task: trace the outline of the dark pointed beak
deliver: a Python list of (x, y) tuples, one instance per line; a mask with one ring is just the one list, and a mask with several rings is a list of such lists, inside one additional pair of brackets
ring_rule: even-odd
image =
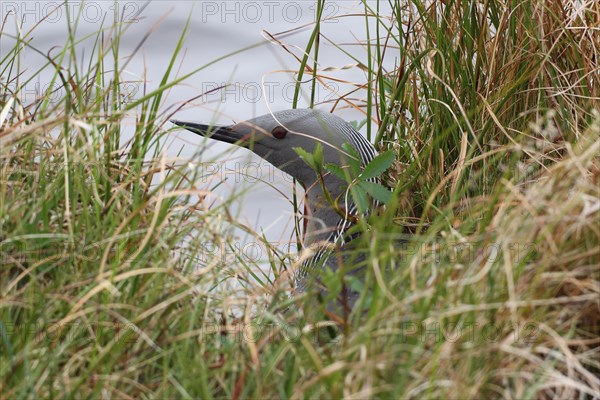
[(181, 121), (172, 119), (170, 122), (192, 132), (202, 136), (228, 143), (235, 144), (246, 147), (250, 139), (248, 137), (232, 130), (230, 126), (221, 126), (207, 125), (190, 122)]

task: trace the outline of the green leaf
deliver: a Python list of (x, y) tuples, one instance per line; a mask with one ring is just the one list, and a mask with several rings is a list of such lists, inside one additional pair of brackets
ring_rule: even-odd
[(315, 161), (315, 166), (321, 170), (323, 165), (323, 148), (321, 144), (322, 143), (317, 143), (315, 149), (313, 153), (314, 163)]
[(350, 191), (355, 204), (360, 214), (364, 214), (369, 208), (369, 204), (367, 194), (365, 190), (358, 186), (351, 186)]
[[(347, 275), (344, 277), (345, 283), (346, 281), (353, 291), (363, 294), (362, 293), (365, 289), (364, 282), (357, 277), (351, 275)], [(372, 291), (367, 291), (365, 298), (363, 304), (362, 302), (363, 309), (369, 309), (372, 303), (373, 299), (373, 295)]]
[(358, 185), (375, 199), (385, 204), (386, 204), (392, 199), (393, 193), (389, 189), (382, 185), (378, 183), (366, 181), (359, 181)]
[(376, 156), (364, 169), (362, 173), (359, 177), (362, 181), (369, 179), (379, 176), (386, 170), (388, 169), (395, 159), (395, 154), (393, 150), (389, 150)]
[(321, 174), (323, 169), (323, 149), (322, 144), (318, 142), (313, 153), (310, 153), (304, 149), (300, 147), (295, 147), (293, 148), (299, 156), (302, 159), (314, 170), (319, 174)]
[(337, 274), (329, 268), (326, 268), (322, 274), (322, 280), (327, 289), (328, 293), (328, 297), (333, 298), (337, 297), (337, 296), (341, 291), (342, 287), (342, 283), (339, 278)]
[(294, 151), (298, 154), (300, 158), (304, 160), (311, 168), (315, 169), (315, 163), (313, 155), (307, 152), (307, 151), (300, 147), (293, 147)]
[(348, 181), (351, 177), (347, 176), (347, 172), (343, 168), (336, 164), (330, 163), (329, 163), (325, 165), (326, 170), (327, 170), (337, 177), (343, 180)]
[(349, 154), (358, 161), (359, 159), (360, 161), (360, 157), (357, 151), (356, 150), (350, 143), (346, 142), (342, 144), (342, 147), (345, 152)]
[(364, 289), (364, 285), (363, 281), (352, 275), (346, 275), (344, 278), (348, 283), (352, 290), (359, 293)]
[(361, 161), (360, 163), (361, 158), (360, 156), (354, 147), (348, 143), (343, 143), (342, 146), (343, 150), (351, 156), (347, 160), (349, 166), (351, 171), (351, 177), (354, 178), (359, 176), (361, 168)]

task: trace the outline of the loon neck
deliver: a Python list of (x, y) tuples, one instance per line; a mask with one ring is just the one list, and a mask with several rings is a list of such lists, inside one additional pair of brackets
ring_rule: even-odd
[(328, 242), (341, 244), (343, 241), (343, 235), (346, 230), (355, 224), (352, 217), (344, 217), (341, 213), (346, 211), (343, 204), (339, 204), (338, 210), (329, 202), (321, 190), (310, 190), (305, 198), (305, 226), (304, 245), (309, 246), (316, 243), (323, 243)]

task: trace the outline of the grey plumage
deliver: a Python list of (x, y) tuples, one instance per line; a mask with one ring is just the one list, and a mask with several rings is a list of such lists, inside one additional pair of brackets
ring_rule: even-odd
[[(281, 170), (295, 178), (304, 188), (306, 192), (307, 227), (303, 245), (316, 249), (314, 254), (303, 263), (296, 277), (297, 289), (304, 291), (314, 275), (315, 268), (326, 266), (336, 271), (340, 266), (338, 258), (331, 249), (331, 243), (340, 246), (343, 250), (349, 238), (344, 235), (353, 224), (352, 217), (357, 211), (350, 195), (346, 190), (348, 183), (332, 174), (324, 173), (321, 181), (333, 199), (339, 199), (338, 211), (327, 201), (316, 172), (300, 159), (294, 148), (299, 146), (310, 153), (314, 152), (317, 143), (322, 143), (324, 164), (331, 163), (344, 167), (348, 166), (348, 159), (353, 156), (343, 150), (342, 143), (349, 143), (359, 155), (363, 166), (369, 163), (377, 154), (373, 146), (347, 122), (335, 115), (316, 110), (303, 109), (281, 111), (262, 116), (230, 126), (213, 126), (173, 120), (171, 122), (197, 134), (224, 142), (246, 147)], [(346, 289), (339, 303), (351, 307), (357, 299), (358, 294)], [(358, 263), (365, 257), (359, 256), (351, 262)], [(349, 259), (345, 254), (342, 258), (342, 263), (346, 263)], [(340, 308), (328, 306), (332, 311)], [(346, 211), (341, 216), (339, 209)], [(354, 275), (360, 271), (352, 271)]]

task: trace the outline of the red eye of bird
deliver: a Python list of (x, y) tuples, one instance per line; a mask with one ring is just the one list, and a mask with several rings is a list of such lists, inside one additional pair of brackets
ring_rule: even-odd
[(287, 135), (287, 131), (284, 127), (280, 126), (278, 126), (274, 128), (271, 133), (273, 136), (274, 137), (278, 139), (283, 139)]

